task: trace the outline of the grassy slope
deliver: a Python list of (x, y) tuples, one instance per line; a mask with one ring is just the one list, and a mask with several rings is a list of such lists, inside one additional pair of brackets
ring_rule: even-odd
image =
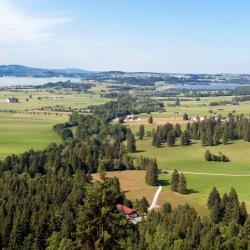
[[(142, 141), (137, 140), (137, 145), (138, 153), (132, 154), (136, 157), (140, 155), (157, 158), (158, 162), (160, 168), (165, 168), (171, 170), (177, 169), (180, 171), (214, 173), (237, 174), (250, 174), (250, 143), (242, 141), (234, 142), (228, 145), (222, 145), (215, 147), (211, 147), (209, 148), (212, 152), (217, 153), (220, 151), (226, 155), (232, 160), (228, 163), (216, 162), (206, 162), (204, 159), (204, 153), (207, 148), (201, 147), (200, 142), (196, 142), (192, 145), (187, 147), (176, 146), (171, 148), (163, 145), (164, 146), (160, 148), (151, 147), (151, 139), (147, 139)], [(212, 188), (212, 187), (216, 186), (221, 193), (228, 192), (230, 187), (234, 187), (237, 191), (241, 200), (245, 200), (250, 206), (250, 194), (248, 191), (250, 177), (213, 176), (186, 174), (189, 189), (190, 189), (194, 192), (186, 196), (191, 199), (195, 199), (201, 206), (205, 205), (208, 195)], [(170, 178), (170, 174), (165, 175), (161, 175), (159, 179), (164, 180), (166, 192), (170, 189), (169, 185)], [(165, 199), (168, 200), (167, 194)]]

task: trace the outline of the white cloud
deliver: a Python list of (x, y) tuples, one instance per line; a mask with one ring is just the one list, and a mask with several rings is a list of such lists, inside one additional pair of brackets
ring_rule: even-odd
[(70, 18), (60, 16), (56, 15), (53, 17), (48, 16), (46, 17), (38, 17), (27, 13), (19, 7), (12, 4), (10, 4), (9, 0), (0, 0), (0, 43), (6, 43), (33, 42), (42, 41), (47, 40), (53, 38), (54, 34), (53, 29), (65, 23), (70, 21)]

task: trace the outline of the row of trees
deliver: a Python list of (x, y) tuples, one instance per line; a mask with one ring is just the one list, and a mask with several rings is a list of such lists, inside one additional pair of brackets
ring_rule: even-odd
[(216, 161), (229, 162), (229, 158), (220, 152), (219, 151), (219, 155), (216, 155), (210, 152), (210, 150), (206, 150), (205, 153), (205, 160), (208, 161)]
[(242, 225), (246, 222), (247, 217), (248, 217), (245, 204), (244, 202), (240, 203), (238, 197), (236, 190), (232, 187), (229, 194), (225, 194), (221, 197), (219, 193), (215, 187), (214, 187), (209, 196), (208, 200), (207, 205), (210, 211), (211, 220), (216, 224), (220, 222), (228, 223), (234, 223)]
[(197, 122), (189, 123), (188, 122), (186, 130), (190, 133), (191, 138), (196, 140), (201, 139), (202, 146), (212, 146), (220, 144), (220, 143), (227, 144), (229, 140), (234, 140), (243, 139), (246, 141), (250, 141), (250, 118), (242, 116), (244, 115), (238, 116), (233, 116), (231, 113), (228, 118), (222, 118), (221, 116), (208, 118), (206, 118), (203, 120), (198, 120)]

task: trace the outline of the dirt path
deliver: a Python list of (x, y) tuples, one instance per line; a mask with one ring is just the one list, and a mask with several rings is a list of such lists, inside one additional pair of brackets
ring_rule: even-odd
[[(180, 170), (181, 173), (186, 174), (201, 175), (216, 176), (223, 176), (238, 177), (250, 177), (250, 174), (248, 175), (235, 174), (231, 174), (215, 173), (207, 173), (191, 172), (181, 172)], [(174, 171), (167, 171), (171, 173)]]
[(149, 208), (148, 207), (148, 211), (149, 211), (155, 208), (156, 206), (157, 201), (160, 193), (162, 189), (162, 186), (159, 186), (155, 194), (152, 202)]

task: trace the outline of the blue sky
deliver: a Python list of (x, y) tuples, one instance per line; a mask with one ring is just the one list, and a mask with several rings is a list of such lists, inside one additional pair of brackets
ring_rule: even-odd
[(0, 64), (23, 64), (28, 66), (57, 68), (76, 67), (91, 70), (112, 70), (201, 73), (250, 73), (250, 35), (249, 31), (250, 23), (250, 1), (220, 0), (199, 1), (193, 0), (90, 0), (0, 0)]

